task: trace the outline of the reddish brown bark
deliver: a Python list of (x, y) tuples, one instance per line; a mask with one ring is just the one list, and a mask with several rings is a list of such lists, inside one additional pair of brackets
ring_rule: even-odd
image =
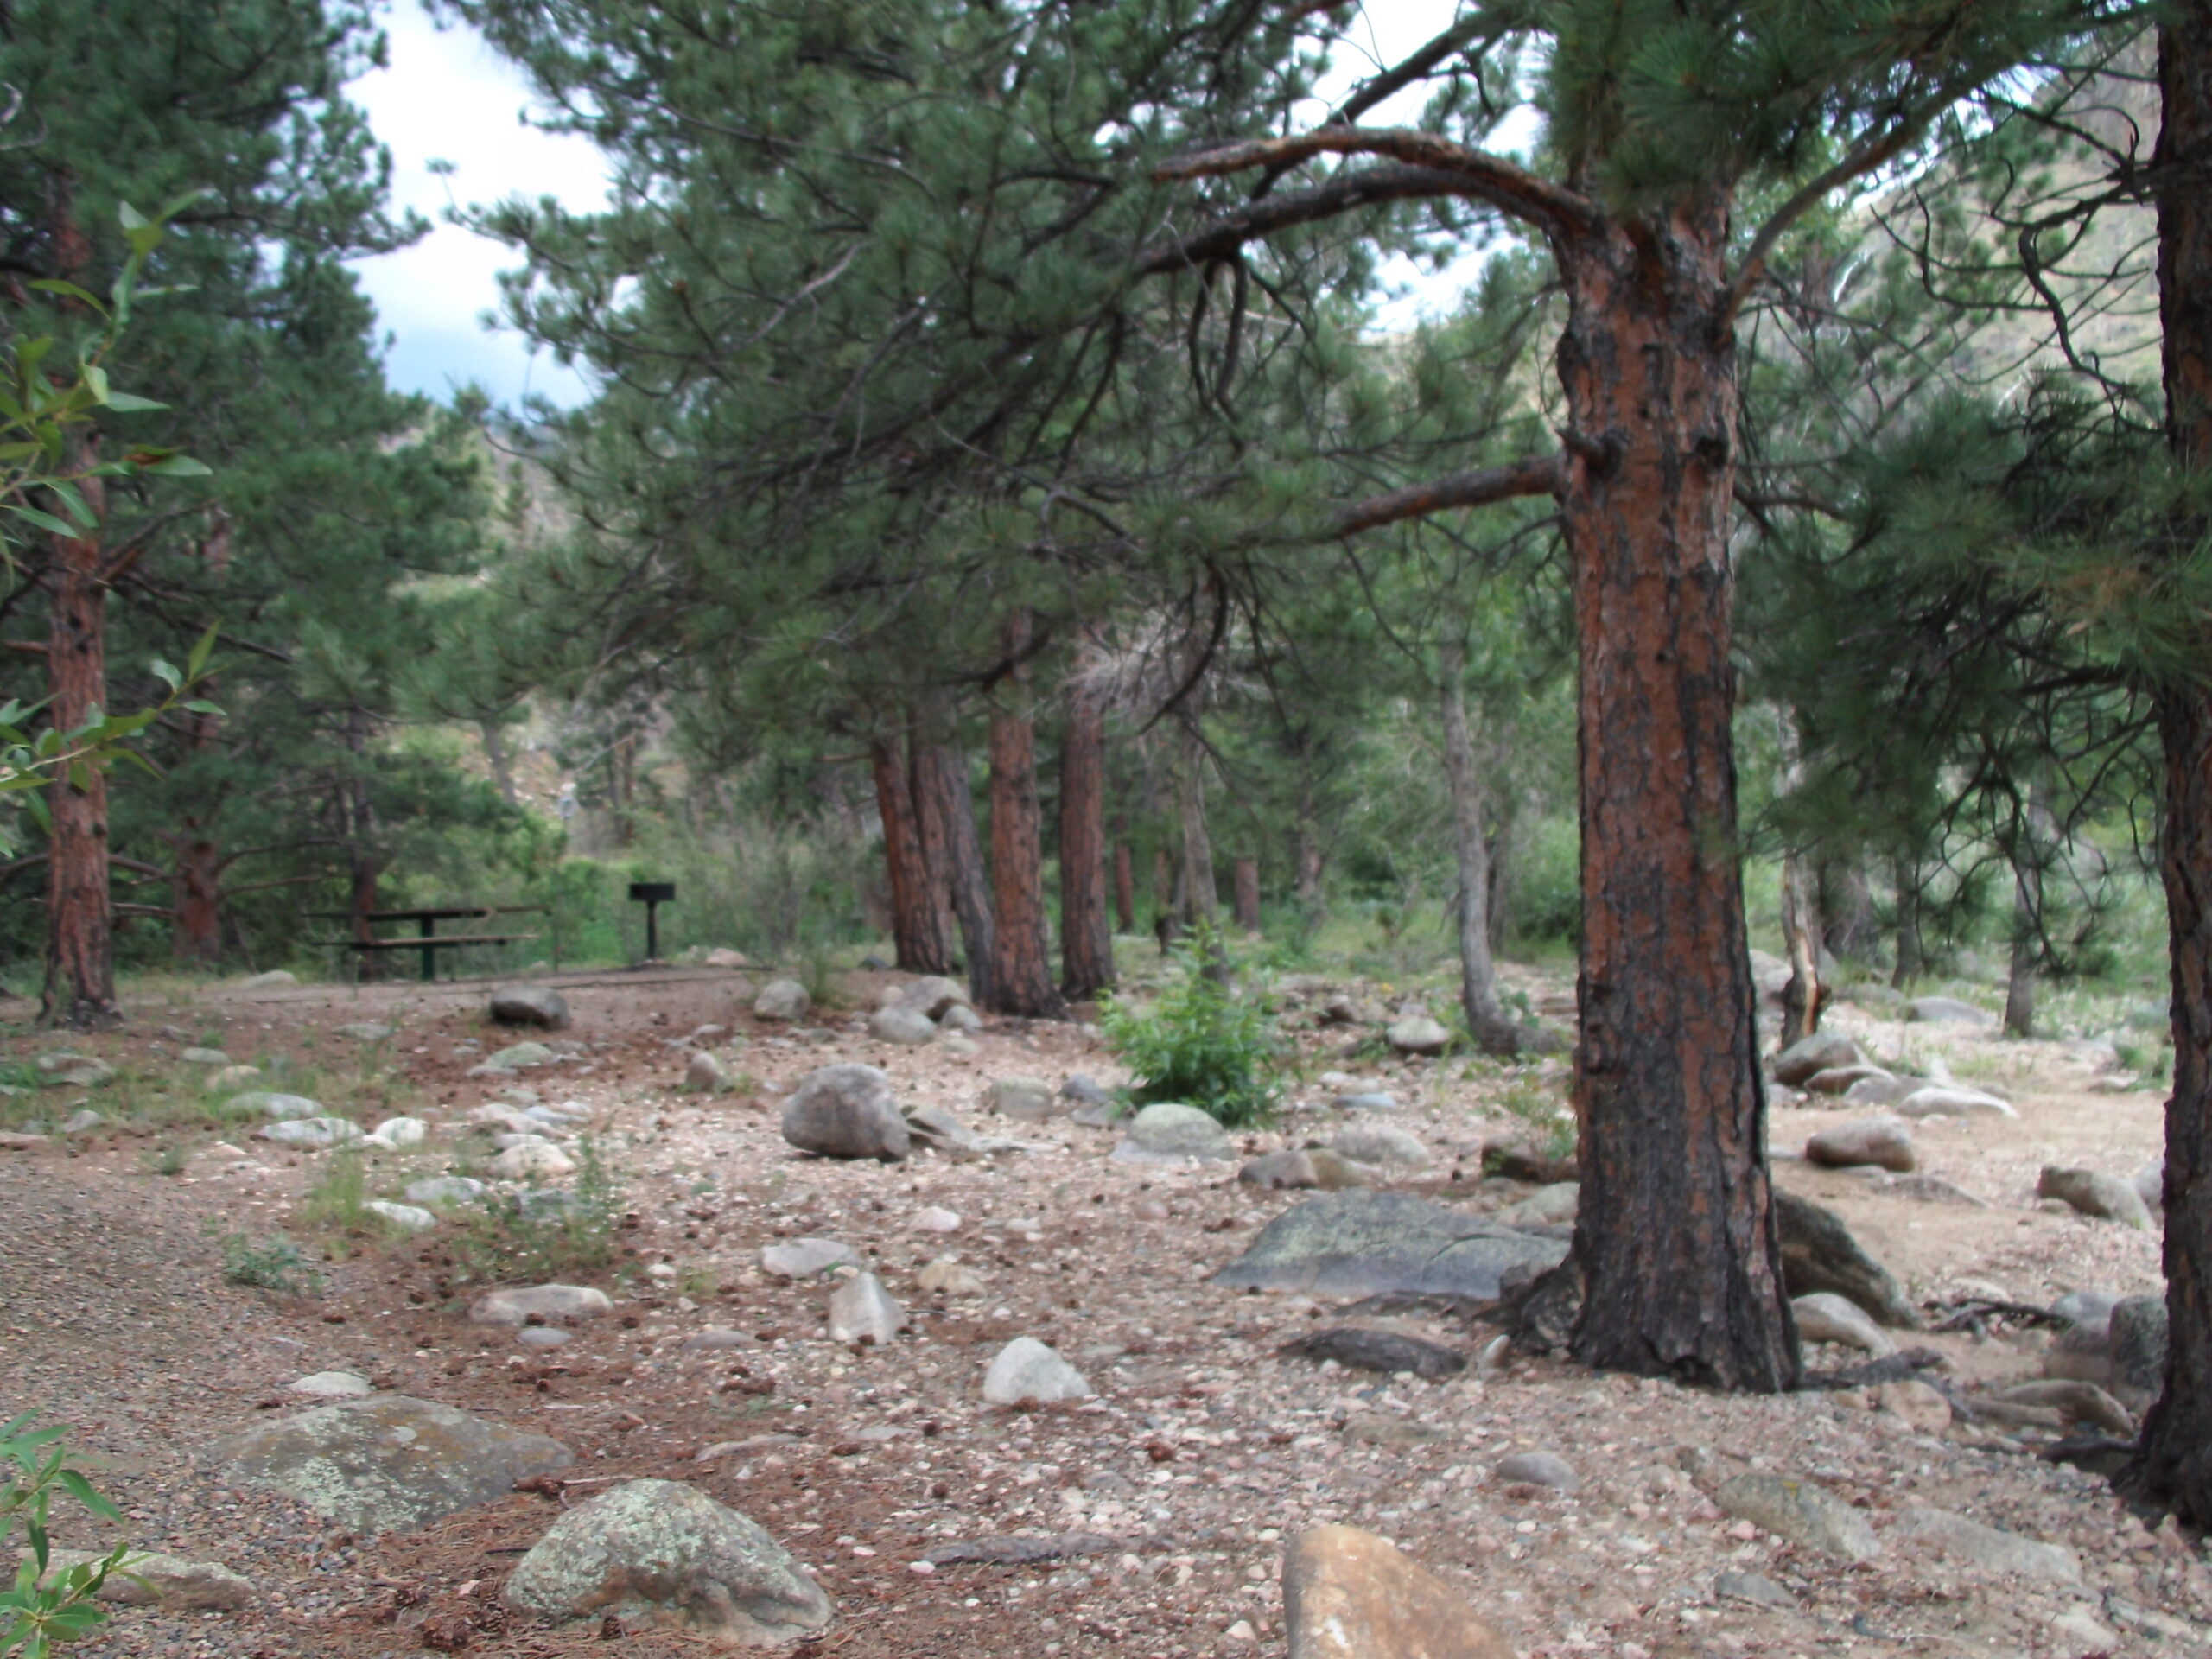
[(950, 938), (941, 932), (941, 914), (930, 883), (906, 768), (897, 741), (883, 737), (870, 743), (870, 754), (878, 810), (882, 827), (897, 967), (915, 973), (945, 974), (953, 967)]
[(1104, 707), (1098, 695), (1078, 683), (1069, 687), (1060, 772), (1059, 850), (1061, 875), (1062, 993), (1070, 1001), (1088, 1001), (1113, 985), (1115, 978), (1111, 931), (1107, 908), (1104, 810)]
[(1236, 925), (1246, 932), (1259, 933), (1262, 925), (1261, 895), (1258, 862), (1254, 858), (1234, 859), (1232, 868), (1232, 899)]
[[(193, 804), (181, 814), (172, 842), (175, 851), (170, 884), (174, 914), (171, 952), (180, 966), (213, 967), (221, 955), (221, 856), (212, 833), (221, 791), (211, 787), (192, 790)], [(219, 739), (220, 715), (186, 710), (177, 713), (185, 762), (213, 753)], [(199, 555), (209, 576), (219, 581), (227, 569), (232, 545), (232, 519), (219, 508)], [(213, 702), (219, 690), (212, 676), (195, 687), (196, 698)]]
[(1572, 423), (1563, 507), (1577, 619), (1583, 913), (1576, 1080), (1582, 1187), (1574, 1249), (1586, 1295), (1570, 1345), (1584, 1363), (1738, 1389), (1788, 1389), (1799, 1375), (1795, 1329), (1783, 1287), (1763, 1135), (1764, 1106), (1740, 880), (1732, 739), (1731, 518), (1738, 404), (1727, 275), (1728, 202), (1719, 194), (1682, 201), (1662, 220), (1625, 228), (1602, 220), (1556, 238), (1570, 312), (1556, 359)]
[(937, 928), (957, 968), (960, 959), (958, 917), (954, 900), (950, 836), (944, 804), (933, 795), (926, 776), (930, 767), (925, 738), (918, 731), (908, 742), (907, 766), (910, 798), (913, 804), (917, 836), (921, 847), (922, 871), (937, 917)]
[[(114, 988), (106, 780), (99, 770), (85, 767), (66, 770), (45, 791), (51, 823), (48, 863), (48, 928), (42, 1005), (43, 1022), (85, 1029), (113, 1026), (122, 1018)], [(54, 538), (48, 581), (50, 604), (47, 659), (51, 721), (65, 733), (79, 728), (106, 700), (103, 543), (97, 529), (79, 537)], [(81, 429), (67, 440), (64, 463), (73, 474), (98, 462), (98, 440)], [(104, 518), (105, 495), (101, 480), (87, 478), (79, 487), (96, 518)]]
[(1193, 725), (1185, 727), (1181, 735), (1175, 782), (1180, 836), (1181, 859), (1179, 872), (1181, 918), (1187, 923), (1213, 918), (1218, 908), (1218, 898), (1205, 797), (1205, 745)]
[(1114, 898), (1117, 929), (1124, 934), (1135, 931), (1135, 884), (1133, 858), (1130, 848), (1126, 842), (1117, 842), (1114, 847), (1113, 867)]
[[(2123, 1484), (2200, 1527), (2212, 1523), (2212, 691), (2193, 679), (2158, 687), (2157, 704), (2166, 787), (2160, 864), (2169, 911), (2174, 1079), (2166, 1109), (2164, 1254), (2169, 1325), (2164, 1392), (2145, 1417), (2138, 1456), (2122, 1476)], [(2171, 12), (2160, 33), (2159, 73), (2164, 108), (2152, 175), (2158, 181), (2159, 277), (2168, 443), (2177, 461), (2195, 472), (2212, 467), (2212, 3), (2188, 0)], [(2175, 546), (2193, 549), (2205, 528), (2201, 520), (2177, 524)]]
[(1027, 619), (1018, 615), (1008, 627), (1009, 668), (990, 717), (988, 733), (991, 860), (994, 942), (989, 1001), (977, 997), (978, 1005), (1002, 1014), (1060, 1018), (1066, 1010), (1051, 973), (1049, 931), (1042, 884), (1041, 816), (1035, 777), (1034, 722), (1022, 657), (1027, 648)]
[(914, 765), (925, 822), (942, 835), (945, 881), (957, 919), (971, 997), (978, 1007), (994, 1007), (995, 930), (989, 880), (982, 854), (966, 760), (947, 734), (952, 729), (950, 716), (938, 712), (940, 731), (916, 748)]

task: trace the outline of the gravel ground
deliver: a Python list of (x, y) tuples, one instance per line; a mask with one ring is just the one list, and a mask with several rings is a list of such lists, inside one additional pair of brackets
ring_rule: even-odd
[[(447, 1236), (355, 1241), (320, 1297), (292, 1299), (226, 1286), (214, 1233), (264, 1234), (294, 1224), (315, 1155), (216, 1151), (207, 1129), (181, 1176), (151, 1173), (148, 1155), (177, 1132), (112, 1134), (77, 1148), (0, 1152), (0, 1408), (44, 1409), (74, 1424), (140, 1545), (233, 1566), (257, 1585), (249, 1611), (190, 1618), (130, 1609), (82, 1652), (121, 1655), (407, 1655), (426, 1615), (467, 1614), (476, 1653), (548, 1655), (602, 1649), (599, 1630), (505, 1626), (497, 1585), (559, 1506), (632, 1475), (688, 1479), (757, 1519), (809, 1564), (838, 1602), (840, 1622), (808, 1651), (847, 1656), (1280, 1655), (1281, 1540), (1325, 1520), (1370, 1527), (1452, 1580), (1523, 1656), (2183, 1654), (2211, 1636), (2212, 1582), (2193, 1540), (2146, 1532), (2095, 1478), (2037, 1459), (2032, 1433), (1918, 1432), (1857, 1393), (1734, 1399), (1521, 1358), (1433, 1383), (1278, 1357), (1276, 1349), (1331, 1311), (1302, 1297), (1230, 1294), (1205, 1279), (1299, 1197), (1238, 1187), (1232, 1166), (1168, 1172), (1107, 1162), (1114, 1136), (1068, 1123), (993, 1125), (978, 1105), (995, 1077), (1115, 1077), (1107, 1055), (1076, 1027), (994, 1023), (970, 1058), (871, 1042), (848, 1011), (813, 1038), (753, 1026), (728, 975), (572, 982), (579, 1052), (523, 1086), (589, 1106), (627, 1205), (614, 1313), (543, 1356), (462, 1317), (468, 1296)], [(2130, 1172), (2157, 1147), (2157, 1097), (2088, 1093), (2103, 1053), (1888, 1023), (1844, 1004), (1830, 1020), (1880, 1052), (2010, 1090), (2023, 1116), (1922, 1128), (1923, 1166), (1987, 1200), (1986, 1210), (1919, 1203), (1784, 1160), (1783, 1183), (1836, 1208), (1920, 1300), (2157, 1289), (2156, 1239), (2038, 1205), (2034, 1176), (2044, 1161)], [(408, 1535), (353, 1540), (267, 1494), (219, 1490), (200, 1461), (211, 1442), (266, 1418), (292, 1378), (331, 1367), (562, 1439), (580, 1454), (565, 1490), (513, 1496)], [(371, 1175), (379, 1192), (464, 1158), (461, 1113), (505, 1088), (465, 1074), (490, 1043), (470, 995), (396, 988), (147, 1007), (130, 1031), (79, 1046), (158, 1074), (184, 1027), (239, 1055), (334, 1065), (334, 1020), (397, 1017), (403, 1027), (372, 1097), (440, 1125), (423, 1154), (384, 1156)], [(2027, 1583), (1936, 1560), (1899, 1535), (1871, 1565), (1849, 1568), (1726, 1516), (1692, 1477), (1700, 1448), (1828, 1484), (1886, 1534), (1904, 1510), (1927, 1503), (2076, 1549), (2080, 1586)], [(792, 1155), (766, 1107), (816, 1065), (849, 1058), (885, 1066), (904, 1100), (941, 1103), (1033, 1149), (973, 1161), (838, 1166)], [(1510, 1127), (1499, 1103), (1547, 1082), (1487, 1067), (1356, 1065), (1332, 1054), (1344, 1034), (1307, 1033), (1313, 1062), (1382, 1082), (1435, 1160), (1407, 1189), (1475, 1210), (1501, 1208), (1529, 1191), (1479, 1178), (1479, 1147)], [(756, 1266), (764, 1243), (832, 1236), (860, 1250), (913, 1317), (913, 1330), (880, 1351), (832, 1344), (823, 1325), (829, 1287), (772, 1280)], [(1052, 1342), (1099, 1390), (1084, 1405), (1011, 1413), (982, 1404), (980, 1376), (1002, 1342), (1019, 1334)], [(1930, 1338), (1964, 1385), (2038, 1375), (2042, 1332), (1999, 1322), (1982, 1334)], [(988, 1535), (1077, 1533), (1108, 1541), (1086, 1554), (1035, 1566), (915, 1566), (931, 1548)], [(679, 1093), (683, 1034), (706, 1021), (746, 1034), (744, 1093), (707, 1099)], [(1500, 1457), (1529, 1448), (1560, 1453), (1581, 1478), (1573, 1496), (1494, 1478)], [(983, 1275), (979, 1298), (925, 1294), (914, 1274), (944, 1253)], [(1716, 1597), (1719, 1573), (1757, 1573), (1789, 1593), (1783, 1607)], [(1242, 1142), (1256, 1151), (1328, 1134), (1324, 1109)], [(1777, 1109), (1772, 1144), (1785, 1154), (1834, 1112)], [(1417, 1318), (1397, 1326), (1472, 1354), (1488, 1333)], [(742, 1349), (686, 1353), (682, 1339), (711, 1325), (747, 1333)], [(624, 1641), (639, 1655), (690, 1652), (696, 1643), (641, 1630)], [(913, 1230), (931, 1205), (960, 1215), (950, 1236)], [(1560, 983), (1520, 976), (1539, 1006), (1559, 1006)], [(877, 981), (855, 976), (849, 1002), (871, 1007)], [(1815, 1349), (1813, 1364), (1840, 1367), (1860, 1356)]]

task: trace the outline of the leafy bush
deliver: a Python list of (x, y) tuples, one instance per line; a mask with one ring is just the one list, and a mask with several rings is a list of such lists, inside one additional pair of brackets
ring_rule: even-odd
[(35, 1414), (25, 1414), (0, 1427), (0, 1463), (16, 1465), (0, 1492), (0, 1553), (9, 1550), (19, 1525), (29, 1548), (11, 1583), (0, 1591), (0, 1656), (20, 1655), (22, 1659), (44, 1659), (51, 1649), (86, 1636), (108, 1616), (93, 1600), (110, 1572), (121, 1569), (127, 1550), (120, 1545), (105, 1558), (75, 1565), (48, 1576), (49, 1543), (47, 1516), (54, 1491), (65, 1491), (98, 1517), (120, 1522), (121, 1512), (70, 1465), (60, 1427), (31, 1430)]
[(1109, 1042), (1135, 1077), (1126, 1097), (1138, 1104), (1175, 1101), (1201, 1108), (1230, 1128), (1271, 1123), (1282, 1092), (1281, 1046), (1272, 1020), (1257, 994), (1241, 995), (1233, 988), (1238, 964), (1228, 953), (1217, 928), (1203, 922), (1175, 951), (1172, 979), (1148, 1010), (1109, 998), (1101, 1020)]
[(505, 1196), (480, 1205), (470, 1212), (452, 1248), (457, 1262), (468, 1277), (490, 1283), (524, 1279), (540, 1281), (607, 1268), (615, 1258), (614, 1237), (621, 1199), (620, 1188), (594, 1141), (587, 1136), (578, 1143), (578, 1179), (569, 1193)]

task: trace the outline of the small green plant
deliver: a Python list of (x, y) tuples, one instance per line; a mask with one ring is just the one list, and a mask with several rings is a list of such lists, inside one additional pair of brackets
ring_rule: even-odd
[(546, 1280), (573, 1273), (604, 1270), (615, 1258), (614, 1236), (620, 1204), (620, 1191), (595, 1142), (588, 1136), (577, 1144), (578, 1173), (573, 1191), (564, 1194), (528, 1194), (508, 1197), (478, 1206), (468, 1217), (452, 1245), (457, 1263), (471, 1279), (493, 1282), (519, 1279)]
[(1526, 1124), (1531, 1131), (1531, 1143), (1553, 1160), (1564, 1160), (1574, 1154), (1576, 1144), (1576, 1126), (1571, 1109), (1532, 1077), (1516, 1076), (1499, 1096), (1497, 1103), (1509, 1115)]
[(2154, 1040), (2139, 1042), (2123, 1038), (2115, 1041), (2114, 1049), (2124, 1069), (2137, 1075), (2139, 1084), (2162, 1087), (2170, 1083), (2174, 1057), (2172, 1049), (2161, 1041)]
[(163, 1146), (147, 1161), (149, 1173), (165, 1177), (181, 1176), (187, 1166), (188, 1157), (188, 1150), (182, 1143), (172, 1141)]
[(344, 1150), (332, 1153), (319, 1179), (305, 1194), (300, 1211), (303, 1223), (328, 1235), (344, 1236), (365, 1228), (373, 1217), (365, 1207), (368, 1196), (365, 1164), (359, 1153)]
[(288, 1294), (307, 1295), (317, 1293), (323, 1284), (322, 1275), (308, 1265), (296, 1243), (280, 1236), (257, 1241), (241, 1232), (225, 1236), (220, 1241), (226, 1282), (243, 1287), (268, 1289)]
[(800, 971), (800, 980), (816, 1009), (826, 1009), (836, 1007), (841, 1000), (835, 948), (827, 943), (817, 943), (808, 947)]
[(66, 1491), (99, 1518), (118, 1522), (123, 1519), (115, 1505), (95, 1491), (83, 1474), (70, 1465), (62, 1428), (32, 1429), (35, 1414), (25, 1414), (0, 1427), (0, 1464), (15, 1465), (0, 1491), (0, 1551), (10, 1549), (20, 1526), (29, 1547), (10, 1586), (0, 1590), (0, 1656), (18, 1655), (23, 1659), (43, 1659), (53, 1649), (86, 1636), (108, 1617), (93, 1599), (111, 1572), (123, 1570), (126, 1548), (119, 1546), (104, 1559), (78, 1563), (49, 1575), (50, 1549), (47, 1517), (54, 1491)]
[(1240, 995), (1234, 987), (1237, 968), (1215, 926), (1202, 919), (1173, 953), (1173, 972), (1148, 1011), (1109, 997), (1101, 1019), (1108, 1040), (1135, 1079), (1124, 1093), (1133, 1103), (1177, 1102), (1201, 1108), (1230, 1128), (1271, 1123), (1276, 1115), (1283, 1086), (1282, 1047), (1272, 1019), (1257, 995)]

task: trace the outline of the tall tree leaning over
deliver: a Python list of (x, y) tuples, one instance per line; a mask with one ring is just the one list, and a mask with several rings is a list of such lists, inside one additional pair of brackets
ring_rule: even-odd
[[(246, 301), (270, 245), (329, 258), (396, 245), (409, 232), (384, 219), (381, 161), (360, 115), (335, 94), (377, 48), (366, 5), (341, 0), (114, 0), (99, 6), (40, 0), (11, 9), (0, 45), (0, 79), (22, 94), (22, 129), (36, 140), (0, 150), (0, 267), (17, 276), (6, 299), (27, 316), (45, 302), (21, 285), (22, 276), (75, 278), (113, 270), (122, 260), (119, 206), (128, 200), (158, 203), (201, 192), (177, 214), (148, 275), (198, 289), (187, 303), (144, 312), (129, 342), (127, 369), (171, 355), (164, 334), (190, 334), (223, 296)], [(119, 582), (150, 557), (159, 529), (179, 508), (149, 484), (110, 488), (81, 534), (55, 538), (36, 573), (49, 594), (48, 675), (56, 718), (68, 724), (105, 701), (106, 614)], [(102, 1025), (116, 1020), (105, 798), (98, 777), (56, 790), (49, 860), (48, 1019), (73, 1025)], [(171, 392), (172, 410), (155, 425), (188, 433), (196, 410)]]
[[(2129, 1484), (2200, 1526), (2212, 1524), (2212, 688), (2202, 677), (2209, 640), (2201, 630), (2193, 641), (2196, 675), (2169, 677), (2156, 691), (2166, 781), (2160, 860), (2169, 911), (2174, 1077), (2166, 1112), (2164, 1254), (2170, 1325), (2164, 1393), (2146, 1417)], [(2152, 169), (2158, 219), (2158, 272), (2167, 446), (2183, 477), (2185, 507), (2176, 544), (2194, 552), (2212, 528), (2206, 496), (2212, 492), (2212, 3), (2183, 0), (2164, 16), (2159, 41), (2162, 125)]]
[[(1480, 7), (1370, 83), (1320, 128), (1213, 146), (1166, 163), (1156, 176), (1192, 181), (1259, 174), (1266, 186), (1140, 262), (1150, 270), (1236, 262), (1254, 239), (1385, 199), (1431, 199), (1491, 210), (1545, 240), (1566, 287), (1568, 314), (1555, 359), (1567, 416), (1560, 449), (1407, 492), (1402, 516), (1543, 493), (1560, 501), (1578, 622), (1583, 918), (1576, 1081), (1584, 1200), (1573, 1252), (1586, 1295), (1571, 1348), (1586, 1363), (1760, 1390), (1789, 1387), (1800, 1366), (1777, 1254), (1738, 861), (1732, 748), (1732, 537), (1738, 413), (1733, 329), (1778, 239), (1810, 209), (1908, 153), (1948, 110), (2062, 34), (2102, 20), (2103, 8), (2065, 3), (1649, 3)], [(1541, 44), (1547, 67), (1532, 100), (1546, 124), (1535, 168), (1460, 143), (1448, 132), (1359, 127), (1358, 118), (1394, 92), (1439, 76), (1470, 92), (1488, 53), (1515, 38)], [(1274, 188), (1323, 156), (1356, 158), (1302, 189)], [(1763, 209), (1747, 238), (1733, 222), (1740, 201)]]

